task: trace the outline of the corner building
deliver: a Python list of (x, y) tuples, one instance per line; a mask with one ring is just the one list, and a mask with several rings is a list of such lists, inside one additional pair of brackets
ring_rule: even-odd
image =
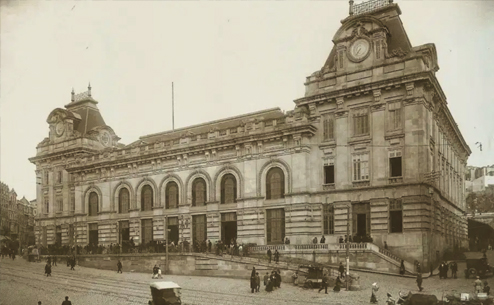
[(36, 230), (37, 243), (46, 244), (120, 243), (131, 238), (138, 243), (164, 239), (165, 225), (169, 230), (169, 240), (230, 240), (235, 236), (241, 243), (276, 244), (288, 236), (293, 244), (309, 244), (314, 236), (325, 235), (327, 242), (334, 243), (347, 232), (347, 223), (352, 236), (370, 235), (379, 247), (386, 241), (391, 252), (411, 262), (434, 263), (445, 249), (467, 245), (463, 174), (470, 151), (447, 107), (446, 97), (434, 75), (439, 70), (435, 45), (412, 46), (399, 17), (401, 12), (397, 4), (380, 0), (350, 6), (350, 16), (341, 21), (342, 25), (333, 38), (334, 46), (322, 68), (306, 78), (306, 96), (296, 100), (294, 110), (285, 113), (276, 108), (142, 137), (128, 145), (120, 144), (114, 131), (106, 125), (89, 90), (81, 94), (72, 94), (72, 101), (63, 108), (54, 109), (47, 119), (51, 133), (37, 146), (37, 155), (29, 160), (36, 164), (38, 215)]

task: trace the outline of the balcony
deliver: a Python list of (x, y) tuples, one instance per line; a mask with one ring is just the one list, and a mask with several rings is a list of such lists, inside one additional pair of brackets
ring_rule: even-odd
[(392, 177), (388, 179), (388, 183), (391, 184), (398, 184), (403, 183), (403, 177)]
[(323, 190), (327, 191), (328, 190), (333, 190), (335, 189), (335, 185), (334, 183), (330, 183), (328, 184), (323, 184)]
[(360, 187), (366, 187), (370, 186), (370, 181), (366, 180), (368, 181), (354, 181), (353, 183), (353, 187), (359, 188)]

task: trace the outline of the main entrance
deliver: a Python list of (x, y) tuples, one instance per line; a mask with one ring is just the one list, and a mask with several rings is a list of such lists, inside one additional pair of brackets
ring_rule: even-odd
[(278, 244), (283, 243), (285, 235), (285, 214), (284, 209), (270, 209), (266, 211), (266, 218), (267, 244)]
[(357, 235), (358, 236), (363, 237), (370, 234), (370, 203), (366, 202), (362, 202), (360, 203), (354, 203), (352, 207), (353, 211), (352, 220), (353, 220), (352, 227), (352, 231), (353, 235)]
[(221, 216), (221, 239), (225, 244), (229, 244), (235, 239), (236, 241), (237, 235), (237, 221), (236, 214), (235, 212), (232, 212), (228, 213), (222, 213)]
[(61, 246), (62, 242), (62, 231), (61, 226), (56, 226), (56, 244), (57, 246)]

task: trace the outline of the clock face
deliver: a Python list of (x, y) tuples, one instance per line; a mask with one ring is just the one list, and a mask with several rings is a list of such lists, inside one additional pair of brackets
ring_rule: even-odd
[(101, 137), (101, 141), (104, 146), (108, 146), (110, 143), (110, 135), (107, 131), (103, 131), (105, 132), (102, 132)]
[(370, 44), (368, 40), (360, 38), (355, 41), (350, 47), (350, 53), (354, 60), (355, 61), (360, 62), (358, 61), (362, 61), (368, 56), (370, 49)]
[(55, 131), (58, 136), (61, 136), (63, 133), (65, 128), (64, 123), (60, 121), (60, 122), (57, 123), (55, 127)]

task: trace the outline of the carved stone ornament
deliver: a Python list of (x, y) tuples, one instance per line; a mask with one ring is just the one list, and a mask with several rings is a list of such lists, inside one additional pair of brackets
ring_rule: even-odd
[(412, 96), (413, 94), (414, 88), (414, 84), (412, 81), (411, 83), (407, 83), (406, 86), (407, 96)]
[(374, 102), (380, 102), (381, 98), (381, 90), (379, 89), (375, 90), (373, 90)]

